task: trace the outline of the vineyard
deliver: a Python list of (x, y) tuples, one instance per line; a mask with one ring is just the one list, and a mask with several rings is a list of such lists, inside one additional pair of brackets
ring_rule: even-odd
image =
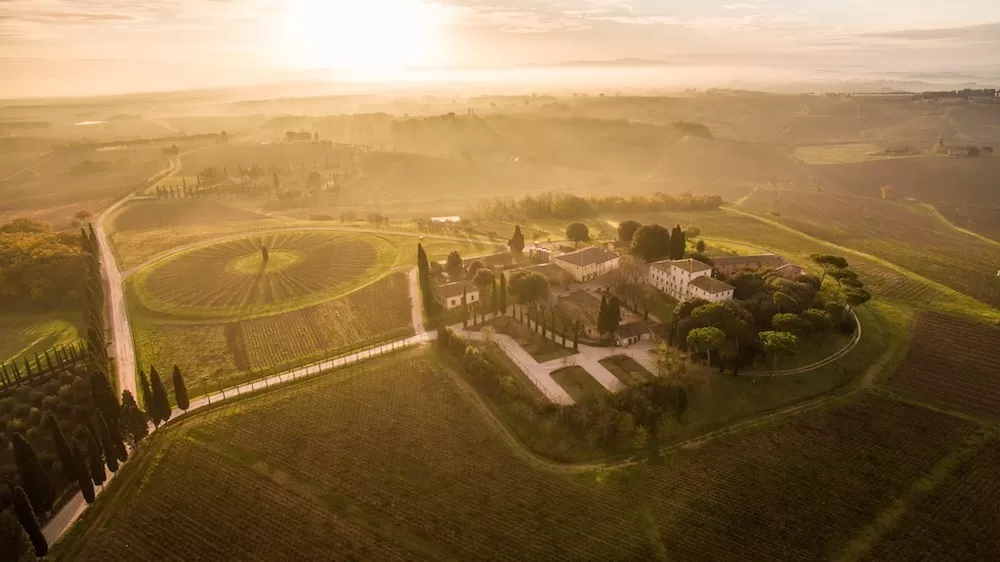
[(286, 368), (390, 338), (401, 338), (412, 334), (408, 282), (405, 273), (393, 273), (343, 297), (317, 305), (279, 314), (251, 319), (202, 324), (170, 323), (141, 324), (136, 326), (140, 363), (144, 369), (150, 364), (158, 366), (178, 364), (193, 395), (251, 378), (282, 368)]
[(662, 468), (649, 466), (642, 470), (646, 485), (642, 501), (658, 523), (658, 534), (666, 546), (669, 558), (681, 560), (827, 560), (848, 540), (937, 461), (960, 443), (970, 428), (965, 422), (903, 403), (869, 397), (833, 409), (801, 416), (767, 429), (734, 435)]
[(890, 387), (912, 394), (923, 400), (948, 406), (971, 414), (1000, 419), (1000, 329), (987, 325), (938, 314), (926, 313), (920, 317), (905, 361), (889, 381)]
[[(261, 308), (276, 310), (293, 305), (319, 301), (359, 283), (376, 264), (380, 248), (386, 246), (381, 240), (371, 237), (325, 232), (304, 232), (270, 233), (227, 242), (222, 242), (188, 251), (166, 260), (141, 273), (136, 283), (137, 293), (142, 304), (152, 310), (172, 314), (224, 314), (228, 312), (259, 313)], [(266, 262), (262, 258), (262, 247), (267, 249), (269, 256)]]
[(1000, 481), (996, 477), (997, 468), (1000, 464), (1000, 443), (994, 442), (961, 467), (936, 490), (908, 512), (900, 522), (897, 528), (882, 539), (869, 554), (867, 560), (878, 561), (941, 560), (962, 560), (975, 561), (992, 559), (1000, 550), (1000, 509)]
[[(970, 424), (953, 417), (870, 395), (668, 455), (662, 462), (574, 476), (553, 472), (516, 452), (426, 352), (411, 351), (404, 355), (370, 362), (195, 416), (159, 433), (54, 550), (55, 560), (98, 559), (160, 560), (166, 548), (179, 559), (316, 559), (334, 552), (345, 558), (518, 560), (671, 559), (680, 560), (829, 559), (971, 432)], [(953, 486), (968, 490), (975, 479), (988, 478), (987, 465), (974, 464)], [(988, 512), (996, 505), (983, 498), (966, 518)]]
[(995, 275), (1000, 261), (1000, 245), (990, 243), (956, 230), (922, 205), (879, 200), (873, 197), (854, 197), (802, 191), (759, 189), (740, 204), (742, 209), (759, 214), (780, 213), (776, 220), (807, 234), (879, 257), (994, 306), (1000, 306), (1000, 279)]
[(572, 478), (536, 470), (501, 441), (494, 427), (468, 406), (459, 390), (426, 355), (410, 354), (356, 367), (202, 415), (158, 434), (139, 463), (131, 462), (97, 510), (87, 513), (55, 550), (55, 560), (161, 560), (166, 547), (176, 559), (201, 560), (329, 559), (332, 553), (344, 559), (486, 559), (523, 560), (650, 559), (653, 546), (632, 532), (642, 526), (642, 517), (629, 509), (627, 492), (620, 484)]

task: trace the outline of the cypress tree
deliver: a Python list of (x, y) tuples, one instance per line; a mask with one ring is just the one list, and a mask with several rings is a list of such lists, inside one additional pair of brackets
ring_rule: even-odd
[(80, 447), (79, 441), (74, 441), (73, 454), (77, 475), (76, 473), (79, 488), (84, 498), (88, 504), (93, 503), (95, 496), (94, 486)]
[(498, 284), (496, 279), (494, 277), (491, 293), (491, 305), (490, 309), (495, 315), (499, 310), (499, 305)]
[(94, 402), (105, 418), (113, 422), (117, 421), (120, 409), (120, 405), (114, 392), (106, 376), (101, 372), (91, 372), (91, 389)]
[(147, 415), (154, 423), (154, 426), (158, 426), (161, 421), (153, 405), (153, 399), (150, 384), (145, 372), (140, 371), (140, 396)]
[(53, 441), (59, 458), (62, 472), (69, 479), (74, 478), (72, 453), (66, 441), (64, 433), (53, 415), (50, 413), (45, 416), (45, 423), (49, 429)]
[(95, 429), (97, 433), (95, 437), (100, 440), (105, 462), (109, 470), (113, 473), (117, 472), (119, 466), (117, 448), (111, 436), (107, 425), (104, 419), (98, 411), (94, 422)]
[(127, 461), (128, 456), (128, 452), (123, 439), (120, 429), (116, 423), (110, 423), (106, 422), (106, 424), (117, 458), (121, 462)]
[(597, 318), (597, 325), (598, 333), (603, 334), (607, 332), (608, 304), (607, 298), (605, 294), (602, 294), (600, 305)]
[(178, 407), (185, 412), (190, 406), (190, 402), (186, 386), (178, 366), (174, 365), (172, 374), (176, 403)]
[(4, 561), (17, 562), (35, 562), (36, 558), (34, 549), (28, 536), (19, 522), (13, 509), (0, 509), (0, 551), (4, 556)]
[[(421, 243), (418, 243), (417, 252), (417, 264), (419, 273), (422, 274), (429, 272), (429, 264), (426, 252), (423, 248)], [(419, 277), (423, 280), (423, 274)]]
[(156, 410), (156, 415), (164, 422), (170, 419), (171, 415), (171, 409), (167, 393), (155, 367), (151, 367), (151, 388), (153, 400), (150, 408)]
[(91, 478), (94, 484), (98, 485), (102, 485), (106, 479), (105, 466), (101, 449), (94, 437), (86, 430), (82, 430), (80, 438), (85, 441), (87, 452), (88, 462)]
[(55, 496), (51, 481), (41, 465), (36, 452), (22, 434), (16, 432), (12, 439), (13, 451), (21, 482), (29, 499), (35, 513), (46, 513), (52, 509)]
[(516, 225), (512, 238), (508, 241), (508, 246), (511, 251), (516, 254), (521, 254), (525, 245), (524, 237), (522, 233), (519, 225)]
[(684, 259), (686, 252), (686, 236), (682, 228), (678, 224), (677, 229), (678, 233), (677, 250), (677, 259)]
[(129, 391), (125, 390), (122, 394), (122, 408), (119, 420), (119, 427), (124, 438), (133, 450), (138, 446), (138, 443), (148, 435), (147, 414), (140, 409)]
[(48, 544), (40, 526), (35, 513), (24, 490), (18, 486), (12, 486), (12, 501), (14, 513), (21, 526), (24, 530), (34, 547), (36, 557), (44, 557), (48, 551)]
[(506, 294), (506, 286), (505, 277), (501, 272), (500, 277), (500, 302), (499, 300), (500, 311), (502, 315), (506, 314), (507, 307)]

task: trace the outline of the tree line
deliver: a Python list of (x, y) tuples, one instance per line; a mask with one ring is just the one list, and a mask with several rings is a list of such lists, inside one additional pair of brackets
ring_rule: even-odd
[(593, 217), (602, 212), (649, 212), (717, 210), (724, 202), (719, 195), (697, 195), (689, 193), (674, 195), (658, 193), (648, 196), (623, 197), (619, 196), (583, 197), (571, 194), (545, 193), (537, 196), (530, 195), (520, 198), (499, 198), (480, 202), (474, 210), (475, 214), (493, 219), (544, 218), (573, 219)]

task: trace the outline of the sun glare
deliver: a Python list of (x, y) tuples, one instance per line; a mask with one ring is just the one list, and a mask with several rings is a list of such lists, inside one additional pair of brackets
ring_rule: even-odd
[(359, 71), (383, 71), (432, 63), (436, 53), (439, 26), (442, 21), (440, 7), (418, 0), (291, 0), (285, 9), (284, 25), (285, 63), (290, 67), (303, 69), (332, 68)]

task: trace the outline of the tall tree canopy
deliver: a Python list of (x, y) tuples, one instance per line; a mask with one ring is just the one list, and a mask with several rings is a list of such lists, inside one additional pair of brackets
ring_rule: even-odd
[(567, 239), (576, 243), (589, 241), (590, 237), (589, 228), (583, 223), (578, 222), (567, 225), (566, 234)]
[(31, 506), (35, 513), (46, 513), (52, 509), (55, 498), (55, 493), (48, 475), (43, 468), (36, 452), (30, 443), (19, 433), (15, 433), (11, 441), (16, 464), (21, 483), (30, 501)]
[(631, 242), (633, 239), (635, 234), (642, 226), (640, 223), (634, 220), (627, 220), (618, 225), (617, 230), (618, 240), (622, 242)]
[(29, 219), (16, 219), (0, 226), (0, 303), (7, 301), (20, 304), (27, 302), (37, 306), (58, 306), (77, 302), (83, 295), (87, 266), (87, 252), (81, 246), (78, 234), (71, 232), (53, 232), (48, 224)]
[(511, 274), (508, 285), (510, 293), (516, 297), (519, 301), (525, 304), (535, 303), (543, 300), (547, 298), (549, 293), (549, 285), (547, 279), (542, 275), (536, 272), (522, 270), (518, 270)]
[(450, 281), (458, 281), (464, 278), (464, 262), (460, 254), (456, 251), (452, 251), (448, 256), (443, 270), (448, 274)]
[(649, 262), (665, 259), (670, 257), (671, 249), (671, 233), (663, 226), (656, 224), (643, 226), (637, 230), (634, 236), (631, 249), (633, 255), (637, 256)]

